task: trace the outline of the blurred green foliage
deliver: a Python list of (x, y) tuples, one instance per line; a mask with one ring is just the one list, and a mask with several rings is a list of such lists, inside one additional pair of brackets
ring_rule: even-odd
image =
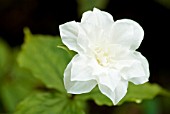
[(6, 72), (7, 74), (7, 70), (11, 68), (9, 68), (10, 66), (11, 58), (13, 57), (10, 56), (10, 52), (11, 50), (7, 43), (5, 42), (0, 38), (0, 80), (4, 74), (5, 75)]
[(167, 8), (169, 8), (170, 10), (170, 0), (154, 0), (161, 4)]
[(106, 8), (107, 4), (108, 4), (109, 0), (77, 0), (78, 6), (78, 15), (81, 16), (83, 12), (88, 11), (86, 10), (91, 10), (95, 7), (101, 9), (102, 9)]
[[(126, 102), (132, 102), (141, 103), (143, 99), (144, 100), (149, 99), (153, 99), (155, 96), (160, 95), (168, 97), (170, 97), (170, 92), (166, 90), (165, 90), (162, 88), (157, 84), (153, 84), (147, 83), (140, 85), (135, 85), (131, 83), (129, 83), (128, 91), (126, 95), (118, 104), (119, 105), (121, 105)], [(76, 97), (77, 99), (90, 100), (90, 99), (95, 101), (95, 103), (99, 105), (99, 106), (104, 105), (112, 106), (113, 105), (111, 101), (105, 96), (99, 92), (98, 88), (93, 89), (90, 93), (89, 93), (78, 95)]]
[(169, 97), (170, 97), (170, 92), (164, 89), (157, 84), (146, 83), (144, 84), (139, 85), (135, 85), (131, 83), (129, 83), (128, 91), (126, 95), (119, 103), (119, 105), (120, 105), (125, 102), (133, 102), (140, 103), (143, 101), (141, 100), (152, 99), (158, 95)]
[[(16, 48), (12, 49), (8, 46), (8, 44), (1, 40), (0, 41), (0, 98), (2, 103), (2, 107), (0, 107), (0, 110), (5, 110), (7, 112), (13, 112), (15, 109), (17, 104), (22, 100), (39, 85), (39, 81), (35, 79), (29, 71), (18, 66), (16, 59), (18, 55), (19, 49)], [(3, 109), (2, 108), (3, 106)]]
[(31, 95), (26, 99), (18, 105), (18, 107), (15, 113), (16, 114), (85, 114), (86, 103), (85, 105), (84, 102), (73, 99), (72, 98), (60, 93), (49, 93), (45, 92), (43, 93), (39, 93)]

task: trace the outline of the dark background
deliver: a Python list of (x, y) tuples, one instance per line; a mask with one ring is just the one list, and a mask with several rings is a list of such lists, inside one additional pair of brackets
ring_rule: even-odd
[[(169, 53), (170, 45), (169, 41), (170, 35), (170, 9), (158, 3), (153, 0), (110, 0), (107, 6), (104, 10), (112, 14), (115, 20), (124, 18), (128, 18), (137, 21), (143, 28), (145, 32), (144, 40), (143, 40), (142, 44), (138, 50), (148, 59), (150, 66), (151, 77), (150, 78), (150, 82), (158, 83), (165, 88), (170, 89), (170, 57)], [(59, 25), (72, 20), (80, 21), (80, 17), (78, 17), (77, 11), (78, 5), (76, 0), (20, 0), (0, 0), (0, 36), (8, 42), (11, 47), (20, 46), (23, 42), (23, 28), (27, 26), (35, 34), (42, 34), (59, 35), (59, 31), (58, 27)]]

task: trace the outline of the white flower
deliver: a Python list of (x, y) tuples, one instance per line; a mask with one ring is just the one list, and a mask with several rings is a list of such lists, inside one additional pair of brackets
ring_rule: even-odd
[(85, 93), (89, 92), (97, 85), (102, 93), (108, 97), (112, 100), (113, 104), (116, 104), (126, 95), (128, 86), (128, 81), (129, 81), (135, 84), (141, 84), (147, 82), (149, 77), (149, 66), (147, 61), (145, 57), (140, 54), (139, 52), (135, 51), (140, 45), (144, 36), (144, 32), (142, 28), (139, 24), (132, 20), (126, 19), (118, 20), (114, 22), (112, 16), (108, 13), (95, 8), (94, 7), (93, 11), (88, 11), (83, 14), (80, 24), (79, 22), (71, 21), (59, 26), (60, 32), (61, 37), (63, 42), (69, 49), (77, 52), (78, 54), (75, 55), (65, 70), (64, 75), (64, 84), (66, 89), (68, 93), (77, 94)]

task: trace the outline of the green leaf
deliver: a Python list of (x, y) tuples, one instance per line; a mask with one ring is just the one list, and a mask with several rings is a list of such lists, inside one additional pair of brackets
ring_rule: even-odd
[(125, 97), (120, 101), (118, 105), (120, 105), (125, 102), (134, 102), (138, 103), (142, 102), (142, 100), (148, 99), (152, 99), (158, 95), (162, 95), (168, 97), (170, 97), (170, 92), (169, 92), (161, 87), (157, 84), (146, 83), (144, 84), (139, 85), (135, 85), (131, 83), (129, 83), (128, 91)]
[[(146, 83), (141, 85), (135, 85), (131, 83), (129, 83), (128, 91), (126, 95), (118, 104), (119, 105), (123, 104), (125, 102), (134, 102), (139, 103), (143, 100), (149, 99), (153, 99), (154, 97), (158, 95), (162, 95), (165, 96), (170, 97), (170, 92), (169, 92), (166, 90), (160, 87), (159, 85), (155, 84)], [(97, 87), (89, 93), (78, 95), (76, 97), (77, 99), (86, 100), (94, 100), (94, 102), (98, 105), (104, 105), (111, 106), (113, 105), (111, 101), (111, 100), (101, 93)]]
[(36, 90), (34, 89), (40, 85), (40, 82), (33, 77), (31, 73), (27, 70), (19, 67), (17, 63), (16, 64), (16, 59), (18, 52), (18, 50), (14, 50), (13, 52), (12, 50), (10, 54), (12, 58), (12, 63), (10, 64), (11, 68), (9, 70), (8, 68), (8, 73), (5, 75), (3, 77), (0, 83), (1, 84), (0, 89), (0, 96), (2, 100), (3, 106), (8, 113), (12, 113), (15, 109), (17, 104), (25, 97), (30, 93)]
[(11, 50), (7, 43), (1, 39), (0, 40), (0, 79), (7, 73), (9, 68), (10, 68), (11, 64), (10, 66), (11, 62), (11, 53), (10, 55), (11, 51)]
[(25, 42), (22, 46), (22, 51), (19, 56), (18, 60), (20, 65), (21, 66), (28, 69), (32, 72), (34, 76), (41, 80), (46, 86), (50, 88), (54, 88), (60, 91), (65, 92), (65, 90), (63, 84), (63, 73), (66, 66), (70, 60), (71, 58), (71, 56), (66, 52), (62, 49), (56, 47), (56, 45), (58, 45), (62, 44), (61, 41), (62, 40), (58, 37), (51, 36), (45, 35), (32, 35), (28, 29), (26, 29), (24, 30), (25, 34)]
[(74, 96), (77, 98), (75, 99), (88, 100), (94, 100), (95, 103), (100, 106), (104, 105), (111, 106), (113, 105), (110, 99), (104, 95), (99, 91), (98, 87), (95, 87), (90, 93), (86, 93)]
[(60, 93), (38, 93), (30, 96), (18, 105), (16, 112), (13, 114), (85, 114), (86, 104), (85, 102), (78, 100), (73, 99), (71, 96), (64, 95)]

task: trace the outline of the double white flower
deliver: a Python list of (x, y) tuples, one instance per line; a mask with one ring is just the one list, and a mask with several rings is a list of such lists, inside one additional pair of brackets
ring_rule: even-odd
[(93, 11), (88, 11), (83, 14), (82, 18), (80, 23), (74, 21), (68, 22), (64, 24), (59, 26), (61, 38), (63, 42), (69, 49), (77, 52), (78, 54), (75, 55), (65, 70), (64, 75), (64, 84), (66, 89), (68, 93), (77, 94), (85, 93), (89, 92), (97, 85), (102, 93), (108, 97), (112, 100), (113, 104), (116, 104), (126, 95), (128, 86), (128, 81), (129, 81), (135, 84), (141, 84), (147, 82), (149, 77), (149, 66), (147, 61), (145, 57), (140, 54), (139, 52), (135, 51), (140, 45), (143, 39), (144, 32), (141, 26), (137, 23), (132, 20), (126, 19), (118, 20), (114, 22), (113, 17), (108, 13), (95, 8), (94, 7)]

